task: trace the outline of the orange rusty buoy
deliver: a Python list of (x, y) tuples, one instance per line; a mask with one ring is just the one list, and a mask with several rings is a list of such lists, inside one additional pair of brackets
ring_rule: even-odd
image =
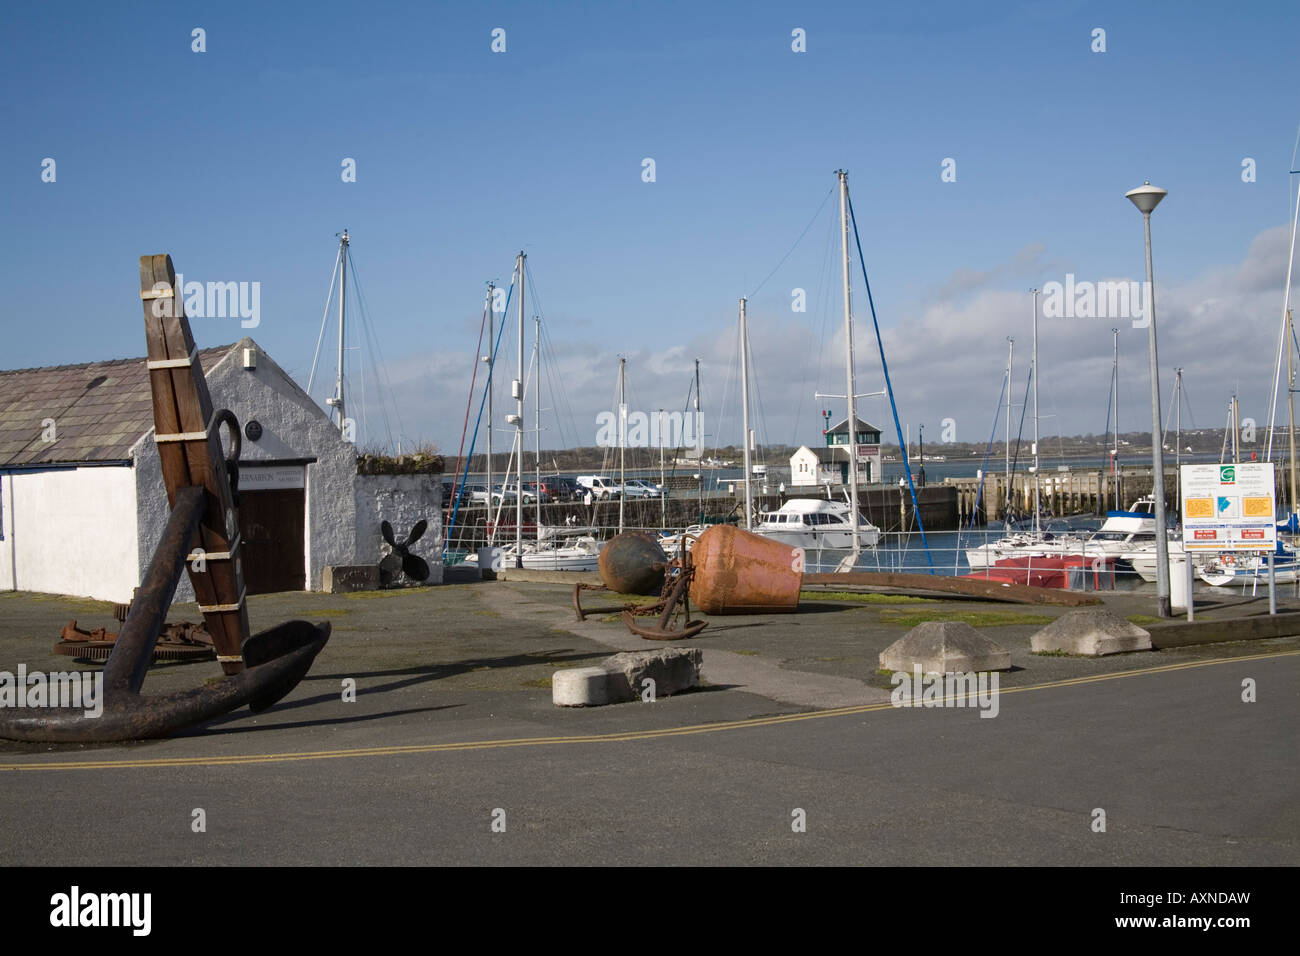
[(707, 614), (793, 612), (797, 609), (804, 557), (802, 550), (728, 525), (716, 525), (709, 528), (697, 541), (690, 552), (695, 574), (689, 593), (698, 608)]

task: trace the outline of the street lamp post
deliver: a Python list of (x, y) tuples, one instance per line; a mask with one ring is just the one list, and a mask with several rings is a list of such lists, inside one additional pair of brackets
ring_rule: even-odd
[(1164, 483), (1160, 393), (1158, 374), (1158, 359), (1150, 220), (1151, 213), (1167, 194), (1166, 190), (1151, 186), (1149, 181), (1125, 194), (1143, 215), (1145, 235), (1146, 273), (1148, 294), (1147, 309), (1151, 392), (1153, 489), (1156, 529), (1158, 615), (1162, 618), (1171, 617), (1170, 580)]

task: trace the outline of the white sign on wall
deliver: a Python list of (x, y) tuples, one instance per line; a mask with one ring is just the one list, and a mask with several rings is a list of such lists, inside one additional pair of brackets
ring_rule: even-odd
[(241, 462), (239, 472), (239, 491), (300, 489), (305, 487), (305, 467), (301, 465), (281, 465), (261, 466), (246, 462)]
[(1181, 486), (1184, 548), (1188, 551), (1270, 551), (1276, 547), (1275, 480), (1273, 463), (1187, 464), (1181, 467)]

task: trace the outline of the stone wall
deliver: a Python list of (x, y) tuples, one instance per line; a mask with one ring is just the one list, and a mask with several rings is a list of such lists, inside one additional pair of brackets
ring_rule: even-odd
[(442, 563), (443, 535), (441, 474), (427, 475), (355, 475), (355, 504), (357, 547), (356, 564), (377, 563), (389, 550), (382, 537), (381, 522), (386, 520), (392, 525), (395, 541), (402, 542), (420, 519), (427, 521), (428, 527), (424, 534), (411, 548), (411, 553), (418, 555), (430, 564), (431, 574), (428, 584), (442, 583)]

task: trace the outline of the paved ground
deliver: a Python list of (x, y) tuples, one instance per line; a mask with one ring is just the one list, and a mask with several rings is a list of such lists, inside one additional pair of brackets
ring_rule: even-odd
[[(306, 681), (283, 704), (255, 718), (243, 711), (178, 739), (125, 746), (51, 747), (0, 742), (5, 827), (0, 832), (0, 863), (75, 865), (90, 863), (524, 863), (1255, 864), (1300, 863), (1300, 780), (1295, 725), (1300, 712), (1300, 638), (1244, 642), (1091, 660), (1029, 655), (1029, 635), (1045, 621), (1005, 616), (1055, 617), (1061, 610), (978, 603), (808, 601), (796, 615), (716, 619), (691, 645), (704, 649), (706, 687), (658, 702), (569, 711), (550, 705), (549, 678), (556, 668), (596, 662), (619, 648), (648, 646), (609, 620), (574, 623), (566, 590), (554, 586), (488, 583), (361, 595), (290, 594), (249, 599), (254, 630), (293, 617), (331, 621), (335, 634)], [(909, 628), (915, 615), (970, 614), (1011, 651), (1017, 670), (1001, 676), (998, 717), (986, 720), (970, 709), (893, 709), (875, 655)], [(0, 668), (67, 669), (49, 650), (68, 618), (88, 626), (111, 625), (108, 605), (24, 594), (0, 594)], [(214, 663), (154, 667), (144, 691), (184, 689), (216, 675)], [(1241, 702), (1243, 679), (1257, 681), (1258, 703)], [(1225, 616), (1258, 612), (1259, 602), (1220, 608)], [(357, 681), (357, 702), (340, 699), (344, 678)], [(196, 807), (206, 812), (206, 833), (191, 830)], [(1093, 832), (1096, 809), (1106, 813), (1106, 833)], [(792, 830), (796, 809), (806, 814), (806, 833)], [(172, 619), (198, 616), (182, 604)]]

